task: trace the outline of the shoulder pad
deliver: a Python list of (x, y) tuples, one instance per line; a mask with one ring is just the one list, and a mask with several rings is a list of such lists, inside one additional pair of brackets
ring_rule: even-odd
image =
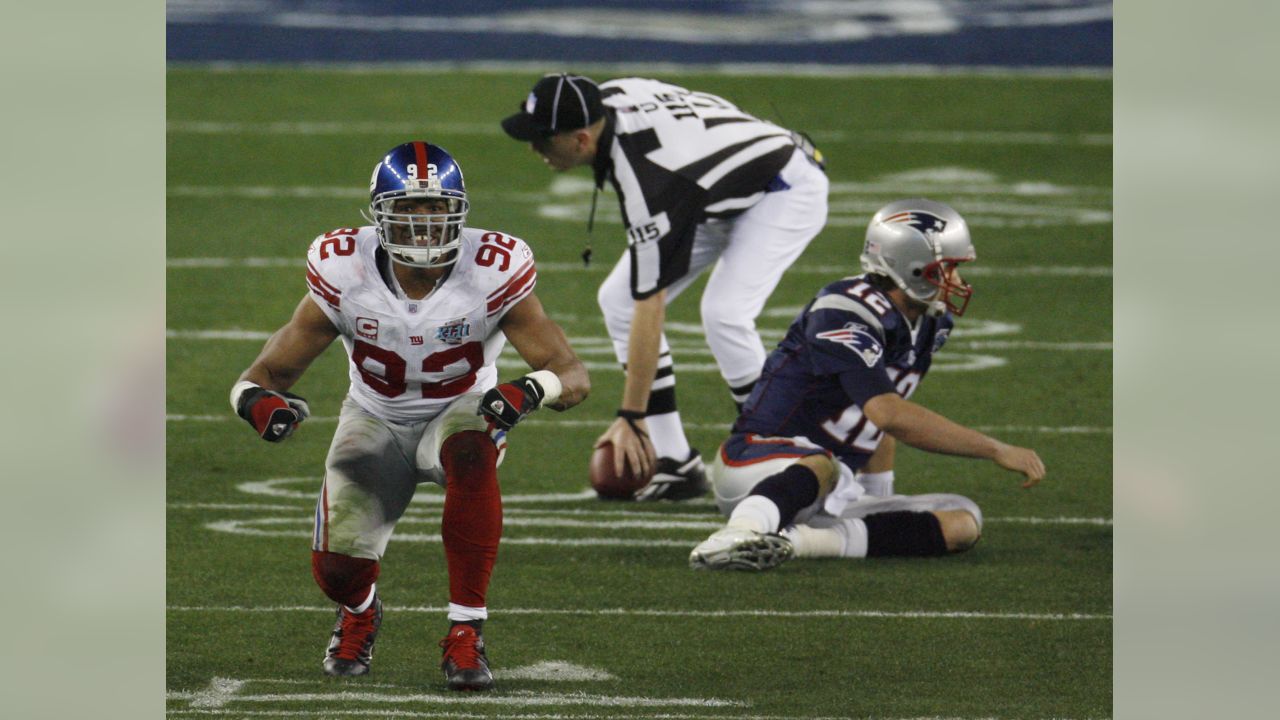
[(809, 309), (810, 314), (825, 310), (834, 311), (844, 315), (846, 320), (852, 320), (865, 326), (881, 339), (885, 336), (885, 322), (891, 315), (881, 303), (888, 300), (878, 293), (867, 298), (851, 292), (855, 286), (851, 286), (841, 283), (828, 287), (814, 300)]
[(487, 315), (492, 316), (499, 314), (517, 303), (532, 292), (536, 284), (536, 269), (533, 251), (527, 243), (519, 238), (499, 232), (468, 228), (464, 233), (463, 245), (460, 249), (459, 269), (470, 277), (470, 282), (486, 293)]
[(357, 228), (339, 228), (323, 234), (313, 240), (307, 252), (306, 277), (309, 289), (317, 299), (336, 309), (340, 308), (341, 297), (344, 289), (359, 281), (361, 275), (361, 255), (377, 245), (376, 233), (369, 227)]

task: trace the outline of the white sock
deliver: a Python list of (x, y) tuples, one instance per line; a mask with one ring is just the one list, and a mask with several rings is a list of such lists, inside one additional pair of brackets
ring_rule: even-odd
[(659, 457), (670, 457), (682, 463), (690, 456), (690, 448), (682, 426), (679, 411), (673, 412), (647, 416), (645, 420), (650, 436), (656, 452)]
[(833, 527), (815, 527), (801, 524), (785, 529), (781, 534), (791, 542), (794, 548), (796, 557), (805, 558), (834, 558), (843, 557), (845, 542), (845, 535)]
[(761, 495), (749, 495), (734, 508), (726, 525), (733, 528), (744, 529), (762, 533), (772, 533), (777, 531), (780, 523), (780, 510), (773, 501)]
[(867, 495), (875, 497), (886, 497), (893, 494), (894, 470), (874, 473), (858, 473), (854, 479), (865, 489)]
[(481, 620), (487, 620), (487, 607), (471, 607), (449, 602), (448, 619), (452, 622), (463, 622)]
[(376, 593), (376, 583), (373, 583), (370, 588), (369, 593), (365, 600), (357, 607), (344, 606), (350, 613), (358, 615), (364, 613), (373, 603)]

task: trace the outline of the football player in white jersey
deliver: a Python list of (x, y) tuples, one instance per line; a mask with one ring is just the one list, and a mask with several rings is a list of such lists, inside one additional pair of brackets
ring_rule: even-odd
[[(308, 252), (306, 276), (309, 292), (233, 387), (230, 404), (266, 441), (282, 441), (310, 414), (306, 401), (288, 391), (331, 342), (340, 337), (349, 355), (350, 387), (326, 461), (324, 481), (315, 512), (312, 567), (317, 584), (339, 607), (322, 668), (331, 676), (366, 675), (383, 608), (375, 583), (389, 538), (420, 482), (436, 482), (445, 488), (442, 535), (449, 580), (449, 631), (443, 641), (442, 667), (450, 690), (487, 690), (493, 686), (482, 637), (487, 590), (501, 534), (502, 510), (496, 470), (502, 459), (507, 430), (542, 405), (562, 410), (581, 402), (590, 389), (586, 370), (535, 295), (536, 273), (532, 251), (525, 242), (508, 234), (464, 227), (469, 207), (461, 167), (444, 149), (424, 142), (409, 142), (390, 149), (375, 167), (370, 184), (369, 226), (337, 229), (315, 239)], [(495, 361), (508, 339), (534, 372), (499, 385)]]
[(925, 199), (909, 199), (886, 205), (871, 219), (861, 257), (864, 274), (831, 282), (806, 306), (767, 361), (762, 376), (716, 458), (712, 474), (717, 506), (729, 519), (726, 526), (693, 549), (689, 564), (695, 569), (766, 570), (794, 557), (928, 556), (966, 550), (978, 540), (982, 525), (981, 509), (968, 498), (954, 494), (893, 495), (894, 439), (927, 451), (985, 459), (1022, 476), (1026, 488), (1041, 481), (1046, 470), (1036, 451), (1006, 444), (936, 414), (909, 400), (954, 326), (952, 316), (963, 314), (973, 290), (960, 276), (960, 265), (977, 259), (966, 222), (952, 207)]

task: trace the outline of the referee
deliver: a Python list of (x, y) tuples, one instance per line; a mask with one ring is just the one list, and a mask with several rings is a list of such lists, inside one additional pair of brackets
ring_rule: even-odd
[(684, 500), (706, 492), (705, 468), (699, 452), (689, 446), (677, 409), (671, 352), (663, 329), (665, 308), (706, 269), (714, 265), (701, 299), (700, 311), (707, 342), (735, 401), (741, 407), (758, 379), (767, 353), (754, 323), (783, 274), (820, 230), (826, 221), (828, 186), (820, 154), (800, 135), (747, 114), (725, 99), (652, 79), (620, 78), (599, 84), (576, 74), (552, 74), (539, 79), (517, 113), (503, 120), (502, 127), (514, 139), (527, 143), (556, 172), (591, 165), (597, 188), (610, 181), (618, 197), (629, 246), (598, 290), (598, 299), (618, 360), (627, 370), (619, 417), (595, 443), (615, 446), (615, 460), (653, 478), (637, 495), (638, 500)]

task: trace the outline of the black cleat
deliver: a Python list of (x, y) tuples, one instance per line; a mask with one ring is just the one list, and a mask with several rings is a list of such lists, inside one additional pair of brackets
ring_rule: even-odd
[(350, 612), (343, 606), (338, 606), (337, 620), (334, 627), (323, 664), (324, 673), (331, 676), (361, 676), (369, 673), (373, 647), (382, 619), (382, 604), (380, 598), (375, 597), (374, 602), (364, 613), (357, 615)]
[(680, 501), (702, 497), (708, 491), (705, 466), (698, 450), (691, 449), (689, 458), (681, 461), (668, 457), (658, 458), (654, 474), (649, 483), (635, 493), (635, 500), (640, 501), (652, 501), (663, 500)]
[(446, 679), (448, 689), (458, 691), (484, 691), (494, 689), (494, 679), (488, 665), (483, 639), (471, 625), (460, 624), (452, 626), (447, 637), (438, 643), (443, 649), (442, 669)]

